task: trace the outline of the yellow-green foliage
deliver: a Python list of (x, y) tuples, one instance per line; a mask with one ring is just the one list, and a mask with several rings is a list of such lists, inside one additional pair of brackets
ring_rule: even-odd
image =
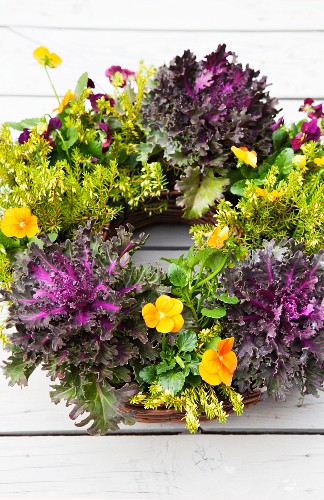
[[(258, 193), (258, 189), (250, 180), (243, 196), (235, 208), (227, 201), (221, 200), (215, 217), (220, 227), (229, 226), (231, 234), (239, 246), (250, 248), (260, 248), (264, 239), (269, 240), (276, 237), (279, 241), (283, 238), (293, 238), (298, 241), (304, 241), (306, 252), (315, 254), (319, 249), (324, 247), (324, 185), (322, 180), (324, 171), (323, 167), (310, 173), (306, 171), (294, 170), (285, 179), (278, 182), (278, 169), (273, 165), (264, 184), (265, 193), (262, 197)], [(196, 231), (194, 227), (194, 237), (200, 244), (203, 237), (203, 227), (198, 227)], [(271, 193), (275, 190), (281, 194), (277, 197), (272, 197)], [(205, 240), (210, 228), (206, 225), (205, 232)]]

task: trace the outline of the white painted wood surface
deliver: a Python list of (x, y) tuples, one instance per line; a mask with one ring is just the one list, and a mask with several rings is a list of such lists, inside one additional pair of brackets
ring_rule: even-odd
[[(213, 422), (201, 424), (202, 434), (194, 436), (177, 434), (186, 432), (183, 424), (138, 425), (120, 430), (121, 435), (93, 438), (81, 435), (68, 418), (69, 408), (49, 403), (48, 380), (39, 369), (26, 389), (10, 388), (0, 375), (0, 500), (17, 498), (110, 499), (218, 498), (235, 499), (322, 500), (324, 488), (324, 398), (306, 397), (304, 406), (298, 408), (298, 394), (292, 394), (284, 404), (268, 400), (248, 409), (242, 417), (230, 416), (226, 427)], [(200, 57), (216, 48), (218, 43), (226, 43), (229, 50), (236, 52), (241, 61), (261, 70), (272, 84), (271, 94), (279, 96), (287, 121), (299, 119), (298, 108), (305, 97), (323, 98), (324, 4), (322, 0), (274, 0), (267, 2), (252, 0), (165, 0), (161, 2), (125, 0), (121, 2), (76, 0), (45, 2), (41, 0), (0, 0), (0, 122), (41, 115), (51, 111), (56, 105), (44, 73), (31, 54), (37, 45), (45, 45), (62, 57), (63, 65), (50, 72), (60, 95), (73, 88), (78, 77), (85, 69), (105, 90), (109, 86), (103, 71), (115, 63), (135, 70), (140, 57), (148, 64), (167, 62), (178, 52), (190, 47)], [(155, 260), (161, 255), (175, 255), (169, 247), (190, 245), (187, 229), (167, 226), (154, 230), (147, 249), (139, 255), (139, 261)]]

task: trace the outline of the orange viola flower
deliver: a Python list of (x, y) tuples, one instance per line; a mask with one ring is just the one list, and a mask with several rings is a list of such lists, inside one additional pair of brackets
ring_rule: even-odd
[(275, 190), (268, 192), (264, 189), (260, 188), (257, 186), (255, 190), (257, 196), (262, 197), (266, 196), (267, 195), (270, 201), (273, 201), (278, 198), (284, 195), (279, 191)]
[(184, 324), (184, 320), (181, 314), (183, 307), (183, 303), (179, 300), (175, 298), (172, 298), (166, 295), (162, 295), (156, 300), (155, 304), (149, 303), (144, 306), (142, 310), (142, 315), (144, 319), (146, 326), (150, 328), (156, 328), (157, 331), (164, 334), (171, 332), (176, 332), (180, 330)]
[(229, 227), (227, 226), (223, 227), (225, 228), (220, 228), (218, 225), (210, 236), (207, 241), (207, 245), (213, 248), (217, 248), (219, 249), (223, 247), (224, 247), (224, 241), (226, 241), (229, 237)]
[(231, 337), (219, 341), (217, 345), (217, 350), (213, 349), (209, 349), (203, 354), (202, 359), (199, 365), (199, 372), (203, 380), (212, 385), (216, 385), (223, 383), (228, 386), (231, 386), (233, 374), (237, 366), (237, 359), (236, 355), (232, 350), (235, 338)]
[(69, 103), (76, 95), (77, 94), (73, 94), (71, 90), (69, 89), (66, 93), (61, 102), (60, 103), (58, 108), (53, 109), (53, 112), (58, 111), (58, 114), (62, 113), (64, 109)]
[(33, 215), (28, 207), (16, 207), (6, 210), (6, 211), (0, 225), (3, 234), (9, 237), (14, 237), (22, 238), (26, 236), (30, 238), (35, 236), (39, 231), (37, 221), (37, 217)]

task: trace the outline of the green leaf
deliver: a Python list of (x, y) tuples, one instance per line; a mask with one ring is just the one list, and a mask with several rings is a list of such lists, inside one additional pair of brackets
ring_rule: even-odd
[(139, 373), (139, 375), (144, 382), (149, 383), (153, 383), (156, 378), (156, 369), (154, 365), (149, 365), (142, 369)]
[(161, 147), (151, 143), (141, 143), (136, 146), (137, 152), (137, 160), (141, 162), (146, 163), (148, 162), (150, 156), (157, 153), (163, 149)]
[(188, 283), (188, 277), (186, 271), (181, 267), (173, 263), (171, 263), (168, 268), (167, 273), (169, 279), (172, 284), (177, 287), (185, 287)]
[(182, 372), (178, 371), (174, 371), (172, 372), (168, 372), (162, 375), (158, 378), (158, 384), (162, 387), (164, 391), (166, 391), (171, 394), (175, 394), (179, 393), (182, 389), (184, 385), (185, 381), (185, 376)]
[(176, 189), (180, 189), (182, 196), (177, 199), (177, 204), (185, 208), (184, 217), (191, 219), (195, 218), (199, 218), (202, 214), (207, 212), (210, 206), (214, 205), (215, 201), (220, 199), (225, 189), (229, 182), (227, 178), (220, 177), (216, 178), (211, 170), (203, 177), (199, 167), (187, 167), (184, 172), (186, 174), (176, 183)]
[(204, 308), (201, 310), (201, 314), (204, 316), (216, 319), (224, 317), (226, 314), (226, 309), (223, 307), (217, 307), (219, 308), (210, 309)]
[(222, 250), (218, 249), (213, 249), (213, 253), (206, 260), (204, 265), (210, 269), (213, 273), (218, 274), (223, 268), (227, 261), (228, 257), (228, 255), (223, 253)]
[(64, 150), (63, 146), (66, 146), (67, 150), (68, 149), (75, 144), (75, 143), (78, 139), (78, 133), (76, 127), (73, 125), (71, 125), (67, 130), (67, 136), (68, 140), (62, 145), (62, 147)]
[(273, 138), (274, 150), (277, 151), (281, 150), (283, 146), (289, 143), (289, 134), (284, 130), (277, 129), (273, 134)]
[(6, 126), (7, 125), (11, 128), (16, 130), (21, 131), (25, 128), (31, 128), (39, 124), (42, 120), (41, 118), (29, 118), (25, 119), (20, 122), (6, 122)]
[(88, 77), (88, 73), (86, 72), (82, 74), (78, 80), (74, 93), (80, 96), (85, 88), (87, 87)]
[(195, 375), (191, 373), (186, 377), (186, 385), (189, 385), (194, 387), (198, 387), (201, 383), (201, 379), (200, 375)]
[(235, 296), (229, 296), (225, 293), (224, 293), (219, 296), (216, 296), (217, 299), (225, 303), (230, 304), (236, 304), (240, 302), (240, 300)]
[(219, 337), (215, 337), (209, 341), (206, 345), (206, 350), (209, 349), (216, 349), (218, 342), (222, 339)]
[(168, 362), (165, 360), (162, 361), (156, 365), (156, 373), (154, 377), (153, 378), (152, 383), (156, 378), (156, 374), (160, 375), (161, 374), (171, 370), (176, 366), (176, 361), (174, 360), (170, 360), (172, 361)]
[(176, 355), (175, 358), (176, 363), (183, 369), (185, 368), (185, 364), (183, 360), (181, 359), (179, 355)]
[(4, 361), (3, 372), (5, 377), (9, 379), (9, 385), (13, 386), (16, 384), (23, 386), (27, 385), (29, 377), (33, 372), (37, 366), (37, 364), (33, 362), (29, 361), (25, 361), (18, 355), (12, 354), (7, 361)]
[(73, 420), (77, 419), (80, 415), (86, 412), (88, 416), (80, 422), (75, 424), (78, 428), (93, 422), (87, 430), (90, 435), (106, 434), (110, 430), (118, 430), (118, 423), (122, 422), (129, 425), (135, 423), (134, 417), (130, 414), (122, 411), (123, 405), (126, 402), (136, 393), (136, 387), (125, 384), (123, 387), (117, 390), (106, 382), (99, 382), (96, 377), (91, 375), (88, 379), (82, 382), (82, 387), (77, 392), (77, 396), (75, 405), (73, 409), (70, 413), (70, 418)]
[(292, 169), (292, 163), (294, 156), (294, 150), (291, 148), (287, 148), (282, 151), (277, 157), (274, 163), (280, 170), (281, 172), (285, 174), (289, 173)]
[(230, 188), (230, 192), (235, 195), (239, 196), (243, 196), (247, 185), (247, 179), (241, 179), (233, 184)]
[(190, 330), (186, 330), (179, 334), (176, 339), (176, 344), (178, 348), (179, 352), (189, 352), (193, 351), (196, 346), (197, 342), (197, 336), (195, 332)]

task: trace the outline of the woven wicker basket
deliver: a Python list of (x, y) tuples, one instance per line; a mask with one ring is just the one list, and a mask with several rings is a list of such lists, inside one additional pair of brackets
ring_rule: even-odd
[[(144, 409), (144, 407), (140, 405), (135, 405), (125, 404), (121, 410), (126, 413), (133, 413), (137, 421), (143, 423), (156, 423), (171, 422), (176, 423), (183, 422), (185, 415), (185, 413), (161, 407), (157, 409)], [(243, 395), (244, 408), (252, 406), (258, 403), (261, 399), (261, 392), (255, 392), (253, 393)], [(228, 414), (233, 413), (232, 405), (228, 401), (224, 401), (223, 408)], [(211, 421), (206, 416), (202, 415), (198, 419), (202, 422)]]

